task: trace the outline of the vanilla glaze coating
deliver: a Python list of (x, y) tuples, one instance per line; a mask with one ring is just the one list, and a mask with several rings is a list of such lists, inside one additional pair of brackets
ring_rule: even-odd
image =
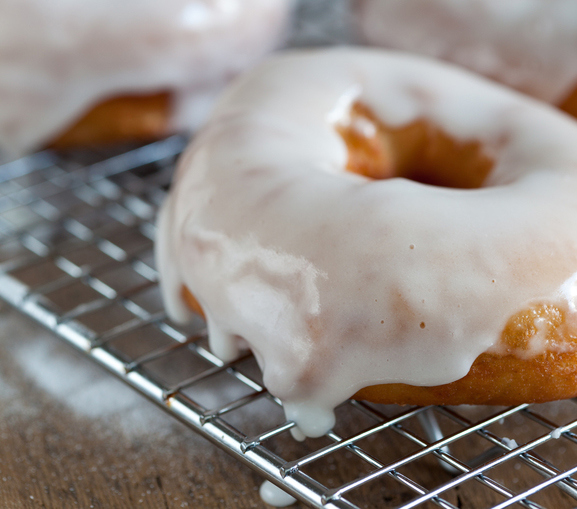
[(390, 48), (431, 56), (458, 64), (550, 103), (559, 104), (577, 87), (577, 1), (568, 0), (355, 0), (358, 23), (363, 37), (370, 43)]
[(172, 126), (175, 130), (196, 128), (206, 117), (216, 95), (227, 81), (277, 45), (284, 35), (290, 0), (100, 0), (0, 0), (0, 151), (17, 154), (37, 148), (51, 139), (99, 101), (121, 94), (145, 94), (168, 91), (174, 93)]
[[(577, 326), (577, 124), (552, 108), (453, 67), (416, 56), (368, 49), (336, 49), (288, 53), (274, 58), (236, 81), (219, 103), (209, 123), (181, 159), (172, 189), (160, 213), (157, 248), (161, 287), (170, 318), (184, 323), (191, 315), (181, 296), (183, 284), (192, 292), (206, 313), (211, 349), (223, 360), (234, 359), (243, 341), (248, 342), (262, 368), (266, 387), (283, 401), (285, 412), (305, 436), (319, 436), (334, 425), (333, 408), (365, 386), (390, 383), (431, 386), (452, 382), (466, 375), (475, 359), (483, 352), (499, 350), (498, 340), (509, 317), (534, 302), (553, 303), (567, 311), (568, 321)], [(346, 171), (347, 149), (335, 126), (346, 121), (353, 102), (365, 103), (386, 125), (401, 126), (423, 118), (458, 140), (477, 140), (496, 163), (482, 188), (470, 190), (435, 187), (400, 178), (372, 180)]]

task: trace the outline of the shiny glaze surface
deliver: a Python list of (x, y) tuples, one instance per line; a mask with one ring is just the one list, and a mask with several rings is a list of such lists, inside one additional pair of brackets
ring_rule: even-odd
[[(577, 285), (577, 124), (554, 109), (452, 67), (415, 56), (375, 50), (339, 49), (290, 53), (271, 60), (235, 82), (218, 105), (210, 123), (182, 158), (171, 193), (161, 212), (157, 250), (162, 289), (170, 317), (185, 322), (191, 314), (181, 297), (183, 284), (196, 296), (207, 317), (211, 347), (222, 359), (232, 359), (247, 341), (263, 369), (266, 387), (283, 401), (288, 418), (296, 421), (303, 435), (318, 436), (333, 426), (333, 408), (363, 387), (378, 384), (440, 385), (463, 377), (480, 353), (499, 350), (499, 338), (510, 317), (536, 302), (554, 304), (565, 311), (570, 328), (575, 326)], [(496, 164), (480, 189), (452, 189), (427, 185), (402, 178), (372, 180), (346, 171), (348, 153), (337, 126), (349, 122), (353, 103), (364, 103), (386, 124), (399, 127), (423, 118), (457, 140), (479, 142)]]

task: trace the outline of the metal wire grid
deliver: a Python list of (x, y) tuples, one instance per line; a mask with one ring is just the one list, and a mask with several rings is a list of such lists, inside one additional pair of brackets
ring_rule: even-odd
[[(186, 330), (169, 323), (160, 303), (152, 257), (155, 211), (166, 192), (175, 160), (185, 142), (176, 136), (92, 164), (75, 157), (43, 152), (0, 167), (0, 297), (51, 330), (184, 423), (308, 505), (327, 508), (400, 507), (405, 509), (430, 504), (450, 509), (462, 508), (467, 490), (482, 491), (486, 507), (503, 508), (517, 504), (529, 508), (577, 506), (577, 481), (572, 477), (577, 471), (577, 407), (574, 401), (538, 406), (523, 405), (506, 409), (462, 407), (404, 408), (349, 401), (338, 408), (338, 425), (324, 437), (298, 444), (288, 435), (293, 423), (284, 421), (279, 402), (265, 391), (253, 358), (249, 356), (225, 364), (209, 352), (204, 324), (199, 320)], [(519, 471), (516, 479), (507, 474)]]

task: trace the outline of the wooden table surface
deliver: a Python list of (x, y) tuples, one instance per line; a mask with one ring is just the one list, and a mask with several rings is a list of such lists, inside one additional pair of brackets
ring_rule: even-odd
[[(199, 436), (51, 334), (6, 306), (0, 308), (0, 508), (80, 508), (84, 509), (179, 508), (266, 508), (258, 493), (262, 478)], [(498, 503), (504, 499), (478, 482), (471, 481), (443, 494), (444, 498), (458, 508), (486, 508)], [(379, 483), (363, 493), (358, 505), (374, 508), (398, 506), (412, 498), (397, 483)], [(541, 477), (516, 459), (493, 474), (492, 478), (518, 492), (542, 481)], [(548, 442), (538, 452), (563, 469), (577, 464), (577, 445), (565, 440)], [(355, 458), (347, 451), (344, 456), (315, 473), (338, 485), (357, 476)], [(433, 457), (426, 457), (416, 470), (406, 472), (430, 489), (452, 480)], [(496, 430), (514, 438), (521, 444), (543, 433), (542, 429), (520, 418), (511, 420), (512, 427)], [(554, 486), (535, 498), (543, 507), (552, 509), (575, 508), (576, 502)], [(562, 402), (543, 409), (558, 422), (577, 420), (577, 404)], [(399, 438), (373, 443), (379, 453), (392, 456), (406, 453)], [(459, 457), (469, 457), (478, 442), (466, 441), (451, 450)], [(303, 504), (294, 504), (294, 509), (304, 509)], [(294, 447), (298, 458), (298, 445), (295, 441)]]
[(5, 306), (0, 312), (0, 503), (1, 509), (22, 508), (171, 508), (265, 508), (258, 494), (261, 478), (171, 417), (52, 335)]

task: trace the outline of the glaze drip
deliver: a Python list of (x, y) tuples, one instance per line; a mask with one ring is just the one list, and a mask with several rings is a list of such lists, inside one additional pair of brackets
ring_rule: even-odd
[[(496, 347), (510, 318), (537, 303), (562, 309), (567, 323), (574, 324), (576, 315), (569, 302), (577, 269), (577, 124), (553, 109), (453, 67), (405, 54), (357, 49), (336, 49), (283, 54), (237, 80), (221, 100), (209, 124), (182, 158), (171, 193), (161, 212), (157, 248), (162, 290), (170, 317), (183, 322), (191, 313), (182, 298), (183, 285), (194, 295), (208, 319), (212, 348), (227, 360), (236, 354), (235, 341), (240, 337), (247, 341), (261, 366), (266, 387), (283, 402), (288, 418), (297, 422), (296, 436), (320, 436), (334, 424), (333, 408), (365, 387), (389, 383), (428, 386), (447, 384), (465, 376), (479, 355)], [(459, 146), (479, 147), (492, 164), (480, 188), (466, 189), (432, 186), (402, 178), (375, 180), (348, 171), (349, 150), (337, 128), (352, 119), (354, 103), (364, 104), (384, 126), (401, 130), (421, 120), (443, 132)]]

